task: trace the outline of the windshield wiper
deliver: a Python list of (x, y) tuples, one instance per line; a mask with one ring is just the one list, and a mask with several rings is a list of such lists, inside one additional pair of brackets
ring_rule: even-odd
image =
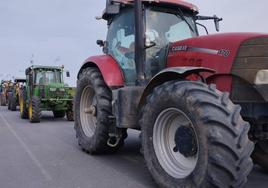
[(176, 16), (180, 18), (184, 21), (185, 21), (187, 25), (188, 25), (192, 32), (195, 33), (195, 30), (185, 17), (181, 9), (179, 7), (178, 11), (179, 9), (179, 17), (177, 14)]

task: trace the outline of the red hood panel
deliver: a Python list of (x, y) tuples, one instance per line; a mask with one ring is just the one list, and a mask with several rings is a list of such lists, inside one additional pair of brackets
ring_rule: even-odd
[(185, 40), (174, 43), (170, 46), (170, 49), (167, 62), (167, 67), (184, 66), (192, 66), (205, 67), (213, 69), (219, 74), (226, 73), (230, 73), (232, 66), (232, 64), (236, 56), (240, 46), (244, 41), (255, 38), (262, 37), (268, 37), (268, 34), (248, 33), (228, 33), (226, 34), (219, 34), (204, 36), (199, 37)]

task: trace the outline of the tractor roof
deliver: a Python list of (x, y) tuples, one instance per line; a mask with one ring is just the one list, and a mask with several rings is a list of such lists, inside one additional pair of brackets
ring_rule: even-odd
[[(185, 2), (187, 1), (179, 0), (141, 0), (144, 2), (158, 3), (161, 4), (170, 4), (184, 7), (185, 8), (191, 9), (192, 10), (196, 12), (197, 10), (198, 12), (198, 10), (197, 6), (196, 6), (191, 3)], [(133, 3), (134, 0), (113, 0), (114, 2), (123, 3), (121, 4), (126, 4)]]
[(57, 69), (61, 70), (65, 67), (61, 66), (49, 66), (37, 65), (33, 65), (29, 68), (34, 69)]
[[(189, 10), (194, 12), (196, 15), (198, 12), (198, 7), (193, 4), (186, 2), (182, 0), (141, 0), (144, 2), (152, 3), (157, 4), (170, 5), (174, 7), (174, 6), (178, 6)], [(110, 0), (111, 2), (118, 3), (122, 4), (129, 5), (133, 4), (134, 0)], [(107, 20), (110, 16), (109, 15), (106, 11), (106, 8), (103, 13), (102, 18)]]
[(57, 70), (61, 71), (64, 67), (65, 66), (49, 66), (37, 65), (34, 65), (30, 66), (30, 67), (26, 69), (25, 74), (28, 75), (31, 71), (32, 70), (38, 69), (43, 70), (41, 69), (46, 70)]

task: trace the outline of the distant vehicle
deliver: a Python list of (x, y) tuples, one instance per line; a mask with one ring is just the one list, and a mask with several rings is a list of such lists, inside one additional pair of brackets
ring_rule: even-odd
[(4, 80), (1, 82), (0, 89), (0, 104), (1, 106), (5, 106), (8, 105), (8, 93), (12, 90), (13, 84), (11, 80)]
[(8, 94), (8, 109), (12, 111), (16, 111), (17, 106), (19, 106), (19, 99), (20, 95), (25, 83), (26, 83), (26, 79), (24, 78), (15, 78), (14, 80), (13, 87), (10, 88), (10, 92)]
[[(35, 123), (40, 122), (41, 114), (42, 111), (52, 111), (55, 118), (62, 118), (66, 116), (68, 121), (73, 121), (73, 100), (75, 89), (71, 87), (64, 83), (63, 78), (64, 67), (34, 65), (30, 67), (25, 70), (26, 78), (26, 84), (21, 93), (19, 103), (20, 101), (20, 114), (22, 119), (26, 119), (29, 118), (30, 122)], [(67, 77), (71, 76), (68, 71), (66, 73)]]

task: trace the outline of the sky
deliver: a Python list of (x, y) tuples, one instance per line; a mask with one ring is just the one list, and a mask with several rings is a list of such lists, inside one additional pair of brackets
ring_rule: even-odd
[[(0, 0), (0, 79), (10, 79), (13, 77), (23, 77), (26, 68), (31, 65), (30, 60), (34, 60), (34, 64), (51, 65), (64, 65), (66, 70), (70, 71), (72, 77), (66, 79), (66, 82), (75, 87), (77, 73), (81, 65), (86, 58), (93, 55), (101, 54), (101, 48), (96, 45), (96, 39), (106, 39), (107, 25), (105, 21), (97, 21), (95, 17), (100, 16), (105, 6), (105, 0)], [(221, 32), (255, 32), (268, 33), (268, 25), (265, 20), (265, 15), (267, 11), (268, 1), (264, 0), (258, 0), (254, 1), (250, 0), (190, 0), (189, 2), (193, 3), (199, 7), (200, 15), (215, 15), (224, 18), (220, 25)], [(212, 21), (204, 22), (208, 27), (210, 33), (216, 33)]]

